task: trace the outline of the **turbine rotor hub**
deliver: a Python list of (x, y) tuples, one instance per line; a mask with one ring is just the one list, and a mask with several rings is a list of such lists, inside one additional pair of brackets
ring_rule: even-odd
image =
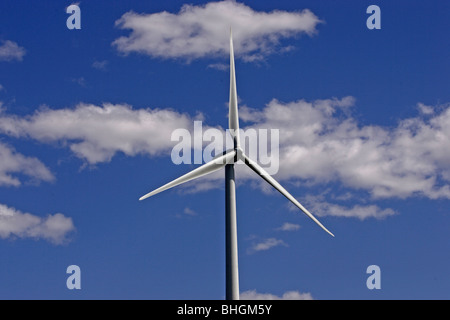
[(235, 159), (236, 157), (236, 161), (244, 159), (243, 158), (243, 151), (241, 147), (239, 146), (235, 148), (236, 154)]

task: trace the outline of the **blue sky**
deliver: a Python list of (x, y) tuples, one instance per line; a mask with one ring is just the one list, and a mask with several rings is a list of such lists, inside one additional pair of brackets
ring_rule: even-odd
[[(81, 30), (69, 30), (66, 26), (68, 1), (2, 1), (0, 7), (0, 299), (223, 299), (225, 295), (224, 187), (223, 172), (139, 202), (139, 197), (196, 166), (172, 164), (170, 133), (177, 128), (192, 130), (194, 120), (202, 119), (204, 127), (227, 128), (229, 25), (233, 27), (241, 127), (280, 129), (280, 169), (275, 177), (337, 237), (332, 238), (246, 169), (237, 172), (238, 241), (241, 296), (249, 298), (348, 299), (448, 299), (450, 290), (450, 219), (450, 66), (448, 33), (450, 4), (443, 1), (286, 1), (217, 2), (80, 1)], [(66, 288), (66, 267), (75, 264), (81, 268), (81, 291)], [(381, 8), (381, 30), (368, 30), (366, 8), (373, 3)], [(368, 290), (366, 268), (377, 264), (381, 271), (381, 289)]]

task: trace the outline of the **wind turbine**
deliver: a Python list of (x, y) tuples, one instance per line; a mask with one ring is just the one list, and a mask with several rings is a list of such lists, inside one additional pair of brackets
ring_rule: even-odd
[(233, 139), (234, 147), (232, 150), (226, 151), (221, 155), (217, 156), (209, 162), (174, 180), (142, 196), (139, 200), (143, 200), (149, 197), (176, 186), (208, 174), (225, 167), (225, 193), (226, 203), (225, 207), (226, 221), (226, 300), (239, 300), (238, 254), (237, 239), (236, 210), (235, 179), (234, 163), (241, 160), (249, 167), (272, 186), (288, 199), (324, 230), (334, 237), (334, 235), (326, 228), (305, 208), (282, 186), (260, 166), (246, 155), (244, 153), (240, 145), (236, 82), (233, 44), (231, 30), (230, 28), (230, 85), (229, 108), (229, 130)]

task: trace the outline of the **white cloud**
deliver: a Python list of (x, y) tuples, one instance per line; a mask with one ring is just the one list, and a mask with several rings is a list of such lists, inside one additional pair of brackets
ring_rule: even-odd
[(23, 57), (24, 56), (26, 52), (24, 48), (19, 46), (17, 43), (9, 40), (7, 40), (0, 43), (0, 61), (14, 61), (12, 60), (22, 61)]
[[(350, 217), (361, 219), (359, 220), (364, 220), (368, 218), (383, 219), (389, 216), (397, 214), (394, 210), (390, 208), (382, 209), (375, 205), (363, 205), (357, 204), (350, 207), (346, 207), (342, 205), (328, 202), (321, 197), (313, 197), (309, 196), (311, 197), (306, 197), (305, 203), (311, 211), (316, 213), (317, 216), (332, 216), (343, 217), (352, 218)], [(296, 207), (292, 210), (298, 209)]]
[(305, 182), (318, 184), (338, 181), (346, 187), (366, 190), (375, 198), (423, 196), (433, 199), (440, 198), (450, 198), (450, 109), (448, 105), (440, 106), (441, 112), (429, 113), (425, 119), (422, 115), (400, 121), (396, 127), (389, 128), (373, 125), (360, 125), (351, 115), (350, 109), (354, 104), (354, 98), (346, 97), (342, 99), (317, 100), (312, 102), (301, 100), (284, 104), (274, 99), (262, 110), (244, 108), (240, 118), (251, 123), (252, 128), (280, 128), (280, 162), (277, 178), (281, 180), (292, 180), (300, 183)]
[(188, 60), (209, 56), (229, 54), (229, 31), (232, 26), (235, 52), (237, 56), (241, 56), (246, 60), (258, 60), (277, 50), (285, 51), (291, 47), (279, 48), (281, 39), (302, 34), (312, 35), (317, 32), (316, 27), (321, 21), (309, 10), (290, 12), (277, 10), (270, 12), (258, 12), (244, 4), (233, 1), (220, 1), (197, 6), (186, 4), (176, 15), (165, 11), (151, 14), (140, 14), (133, 12), (126, 12), (115, 24), (122, 29), (131, 29), (130, 35), (120, 37), (112, 43), (119, 51), (125, 54), (136, 52), (162, 58), (182, 58)]
[(122, 152), (127, 155), (134, 156), (139, 154), (158, 155), (164, 152), (168, 152), (176, 143), (171, 141), (171, 135), (174, 130), (180, 128), (192, 129), (193, 119), (186, 115), (167, 109), (141, 109), (135, 110), (127, 105), (120, 105), (106, 104), (99, 106), (88, 104), (79, 104), (73, 109), (60, 109), (54, 110), (47, 108), (42, 108), (31, 116), (23, 117), (4, 115), (0, 115), (0, 132), (16, 137), (28, 137), (44, 142), (61, 142), (66, 145), (79, 157), (91, 164), (109, 161), (118, 152)]
[(274, 238), (268, 238), (251, 245), (253, 246), (247, 250), (249, 251), (247, 251), (249, 254), (254, 253), (260, 251), (265, 251), (278, 246), (288, 246), (283, 240)]
[(267, 293), (260, 293), (255, 290), (250, 290), (240, 293), (240, 299), (243, 300), (313, 300), (313, 296), (309, 293), (301, 293), (298, 291), (288, 291), (279, 296), (273, 294)]
[(76, 229), (71, 218), (67, 217), (60, 213), (49, 215), (44, 218), (28, 213), (24, 213), (0, 203), (0, 238), (4, 239), (13, 238), (23, 238), (44, 239), (55, 244), (65, 244), (68, 240), (67, 235)]
[(295, 231), (299, 229), (300, 229), (300, 225), (286, 222), (280, 227), (276, 228), (276, 230), (281, 231)]
[[(347, 189), (364, 190), (375, 199), (380, 198), (422, 196), (432, 199), (450, 198), (450, 105), (444, 105), (424, 108), (433, 112), (402, 120), (395, 126), (360, 125), (350, 114), (356, 100), (352, 97), (338, 98), (310, 101), (301, 100), (285, 103), (273, 99), (261, 110), (244, 107), (240, 111), (241, 125), (244, 129), (280, 129), (280, 163), (276, 179), (280, 181), (290, 181), (298, 185), (337, 182)], [(167, 109), (134, 109), (127, 105), (106, 103), (101, 106), (81, 103), (72, 109), (56, 109), (43, 108), (29, 116), (21, 117), (0, 113), (0, 132), (14, 137), (28, 137), (44, 142), (57, 142), (69, 147), (76, 155), (91, 164), (109, 161), (118, 151), (130, 156), (141, 154), (153, 156), (168, 153), (177, 142), (171, 142), (171, 134), (175, 129), (185, 128), (192, 133), (194, 117)], [(357, 210), (368, 216), (388, 215), (392, 212), (376, 207), (361, 206), (345, 208), (358, 217)], [(223, 178), (221, 174), (206, 176), (199, 188), (190, 188), (191, 192), (208, 189), (218, 185), (210, 182)], [(260, 181), (257, 176), (240, 164), (237, 168), (241, 180)], [(329, 205), (326, 212), (337, 214), (338, 208)], [(203, 123), (203, 130), (209, 128)]]
[(32, 181), (53, 181), (54, 177), (48, 168), (37, 159), (32, 157), (27, 157), (17, 152), (9, 146), (0, 142), (0, 186), (17, 186), (21, 185), (23, 176), (27, 176)]
[(419, 102), (417, 105), (418, 110), (423, 114), (425, 115), (429, 115), (434, 113), (434, 108), (431, 106), (429, 106)]
[(212, 63), (214, 64), (210, 64), (206, 67), (208, 68), (215, 69), (221, 71), (228, 71), (229, 69), (229, 65), (221, 63)]

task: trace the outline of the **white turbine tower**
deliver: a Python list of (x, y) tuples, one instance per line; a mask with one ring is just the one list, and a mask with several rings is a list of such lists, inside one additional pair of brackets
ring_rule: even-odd
[(232, 136), (234, 143), (234, 148), (216, 157), (211, 161), (143, 196), (138, 200), (143, 200), (168, 189), (218, 170), (225, 167), (226, 220), (226, 300), (239, 300), (238, 255), (236, 215), (235, 177), (234, 170), (234, 163), (241, 160), (255, 172), (294, 204), (324, 230), (331, 235), (335, 236), (327, 229), (305, 208), (282, 186), (261, 167), (254, 161), (244, 154), (240, 146), (239, 133), (239, 126), (236, 83), (232, 35), (230, 29), (230, 86), (229, 109), (229, 130)]

